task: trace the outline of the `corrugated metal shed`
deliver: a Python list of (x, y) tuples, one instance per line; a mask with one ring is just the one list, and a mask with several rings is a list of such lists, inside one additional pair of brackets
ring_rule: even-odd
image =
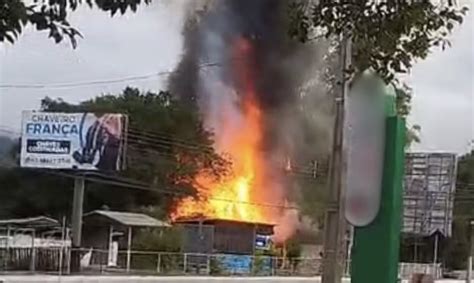
[(170, 227), (170, 224), (160, 220), (156, 219), (145, 214), (138, 213), (124, 212), (111, 211), (101, 210), (96, 210), (83, 215), (86, 223), (90, 222), (99, 223), (118, 224), (123, 226), (132, 227)]
[(37, 216), (39, 217), (35, 217), (16, 219), (10, 219), (0, 220), (0, 226), (7, 227), (30, 228), (36, 229), (43, 228), (55, 228), (60, 227), (60, 225), (58, 221), (54, 219), (44, 216)]

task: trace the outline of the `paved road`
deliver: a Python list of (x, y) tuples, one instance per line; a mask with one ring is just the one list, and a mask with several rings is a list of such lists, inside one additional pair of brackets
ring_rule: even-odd
[[(276, 277), (268, 278), (254, 278), (236, 277), (232, 278), (228, 277), (165, 277), (127, 276), (69, 276), (65, 277), (51, 276), (44, 276), (40, 275), (34, 276), (0, 276), (0, 283), (51, 283), (55, 282), (68, 283), (146, 283), (198, 283), (211, 282), (216, 283), (220, 282), (231, 283), (281, 283), (285, 282), (294, 283), (320, 283), (320, 277), (306, 278)], [(463, 283), (466, 281), (458, 280), (443, 280), (435, 282), (439, 283)], [(351, 283), (347, 279), (342, 282), (345, 283)], [(402, 283), (408, 283), (406, 280)]]
[[(237, 283), (282, 283), (286, 282), (293, 283), (320, 283), (320, 278), (292, 278), (288, 277), (258, 278), (233, 277), (235, 278), (225, 277), (157, 277), (135, 276), (69, 276), (60, 278), (57, 276), (0, 276), (0, 283), (31, 283), (35, 282), (40, 283), (56, 283), (60, 282), (65, 283), (132, 283), (136, 282), (139, 283), (196, 283), (212, 282), (216, 283), (220, 282)], [(349, 280), (346, 280), (342, 283), (349, 283)]]

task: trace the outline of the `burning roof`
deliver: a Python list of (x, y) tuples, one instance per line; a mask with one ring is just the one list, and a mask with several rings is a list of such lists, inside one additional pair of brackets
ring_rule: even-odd
[(173, 223), (176, 225), (184, 224), (205, 225), (219, 226), (223, 225), (242, 226), (253, 226), (256, 230), (256, 234), (263, 235), (269, 235), (269, 236), (274, 234), (273, 230), (276, 225), (275, 224), (251, 222), (227, 219), (207, 218), (201, 217), (203, 218), (186, 218), (178, 219)]

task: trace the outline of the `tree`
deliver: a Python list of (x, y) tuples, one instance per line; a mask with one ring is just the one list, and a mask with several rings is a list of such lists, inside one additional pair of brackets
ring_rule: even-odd
[(14, 144), (14, 142), (11, 138), (4, 136), (0, 136), (0, 160), (3, 160), (4, 158), (8, 158), (8, 156)]
[(122, 15), (128, 11), (136, 12), (139, 5), (143, 3), (147, 4), (151, 3), (151, 0), (128, 0), (126, 1), (114, 0), (37, 0), (33, 1), (11, 0), (3, 0), (0, 6), (0, 17), (3, 21), (0, 21), (0, 42), (8, 41), (14, 43), (27, 25), (32, 25), (36, 31), (41, 31), (45, 30), (49, 31), (49, 38), (51, 38), (57, 43), (61, 42), (66, 36), (75, 48), (77, 44), (77, 38), (81, 36), (80, 32), (74, 27), (70, 25), (68, 20), (69, 12), (74, 11), (81, 5), (84, 4), (91, 8), (97, 8), (103, 11), (109, 12), (112, 17), (119, 11)]
[[(403, 118), (407, 118), (411, 112), (411, 102), (413, 95), (412, 89), (408, 85), (404, 84), (398, 87), (395, 83), (396, 106), (398, 115)], [(420, 139), (419, 135), (421, 130), (421, 126), (414, 124), (416, 125), (406, 125), (406, 148), (410, 148), (414, 143), (419, 143)]]
[(465, 261), (469, 251), (468, 228), (468, 221), (474, 218), (473, 194), (474, 192), (474, 150), (458, 159), (458, 164), (457, 187), (454, 199), (453, 224), (453, 234), (451, 239), (449, 239), (447, 250), (447, 266), (454, 269), (461, 269), (465, 267)]
[(440, 46), (444, 49), (449, 43), (447, 37), (456, 25), (462, 23), (463, 17), (469, 9), (465, 7), (457, 7), (451, 0), (446, 4), (436, 4), (431, 1), (398, 0), (394, 1), (354, 0), (342, 0), (334, 1), (322, 0), (312, 4), (296, 1), (290, 4), (290, 20), (289, 31), (291, 36), (305, 42), (316, 36), (338, 37), (345, 33), (351, 36), (352, 43), (352, 64), (349, 70), (356, 77), (366, 70), (371, 68), (388, 83), (393, 82), (397, 74), (406, 72), (410, 70), (414, 61), (418, 59), (425, 59), (433, 46)]
[[(88, 181), (85, 200), (85, 211), (99, 208), (104, 205), (120, 210), (136, 210), (143, 206), (157, 206), (166, 212), (173, 203), (173, 198), (194, 193), (193, 181), (195, 174), (206, 170), (217, 178), (226, 172), (228, 163), (212, 150), (212, 134), (204, 129), (200, 116), (195, 108), (172, 98), (168, 92), (153, 93), (149, 92), (142, 93), (138, 89), (126, 88), (119, 96), (105, 95), (74, 105), (58, 100), (47, 98), (43, 100), (41, 110), (55, 112), (116, 112), (128, 114), (129, 120), (127, 155), (127, 167), (125, 171), (117, 173), (111, 172), (102, 172), (113, 178), (124, 178), (136, 180), (149, 186), (149, 191), (130, 189)], [(0, 215), (25, 216), (45, 214), (57, 217), (69, 214), (72, 195), (72, 180), (41, 172), (14, 168), (0, 170), (0, 177), (2, 201), (0, 207)], [(166, 190), (168, 194), (163, 193), (154, 189)]]
[[(348, 0), (330, 1), (322, 0), (315, 3), (298, 1), (291, 2), (289, 9), (290, 13), (289, 28), (290, 36), (304, 42), (308, 41), (321, 36), (336, 39), (344, 34), (350, 36), (352, 43), (352, 62), (347, 71), (351, 78), (355, 79), (368, 69), (373, 69), (387, 84), (391, 84), (396, 88), (397, 102), (397, 108), (399, 115), (406, 118), (410, 114), (411, 106), (412, 90), (406, 85), (401, 85), (396, 75), (408, 72), (417, 59), (426, 59), (432, 47), (439, 46), (443, 49), (450, 44), (447, 38), (455, 26), (463, 22), (463, 17), (469, 10), (465, 7), (458, 7), (451, 1), (442, 5), (427, 1), (400, 0), (396, 1)], [(407, 126), (407, 147), (419, 140), (420, 125)]]

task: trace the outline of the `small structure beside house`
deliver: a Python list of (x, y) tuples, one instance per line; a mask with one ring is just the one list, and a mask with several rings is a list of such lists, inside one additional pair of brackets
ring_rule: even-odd
[(8, 271), (15, 270), (46, 271), (57, 270), (59, 263), (59, 254), (61, 250), (70, 246), (70, 242), (67, 238), (65, 229), (61, 229), (61, 226), (57, 220), (44, 216), (37, 216), (37, 217), (6, 219), (0, 220), (0, 270)]
[[(99, 251), (98, 256), (93, 257), (89, 257), (93, 264), (100, 264), (102, 267), (106, 265), (112, 267), (118, 265), (118, 251), (127, 249), (126, 266), (127, 270), (130, 270), (131, 252), (131, 248), (133, 233), (133, 229), (146, 228), (162, 228), (171, 227), (168, 223), (154, 218), (145, 214), (140, 213), (124, 212), (101, 210), (97, 210), (84, 214), (83, 218), (82, 247), (88, 249)], [(86, 262), (82, 265), (88, 265)]]
[(21, 229), (46, 230), (61, 227), (58, 221), (54, 219), (44, 216), (39, 216), (37, 217), (22, 218), (12, 219), (6, 219), (0, 220), (0, 227), (4, 228)]

